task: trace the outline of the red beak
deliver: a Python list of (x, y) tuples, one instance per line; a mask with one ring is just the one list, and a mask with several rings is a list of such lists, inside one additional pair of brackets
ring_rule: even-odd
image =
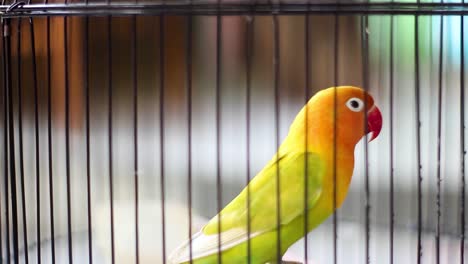
[(380, 133), (382, 126), (382, 116), (380, 111), (378, 107), (374, 105), (368, 112), (367, 115), (367, 133), (372, 132), (372, 135), (369, 141), (370, 142), (376, 138)]

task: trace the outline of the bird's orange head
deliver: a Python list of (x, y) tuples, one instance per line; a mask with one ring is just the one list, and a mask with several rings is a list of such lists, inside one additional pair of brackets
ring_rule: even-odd
[[(300, 131), (307, 133), (307, 137), (308, 145), (317, 147), (319, 145), (326, 148), (330, 148), (334, 144), (354, 149), (354, 147), (363, 136), (372, 133), (370, 141), (374, 140), (380, 133), (382, 126), (382, 117), (379, 108), (375, 105), (372, 96), (362, 89), (357, 87), (349, 86), (341, 86), (337, 87), (333, 87), (322, 90), (313, 96), (299, 114), (293, 123), (290, 131), (295, 134)], [(333, 136), (336, 132), (337, 135), (336, 142)]]

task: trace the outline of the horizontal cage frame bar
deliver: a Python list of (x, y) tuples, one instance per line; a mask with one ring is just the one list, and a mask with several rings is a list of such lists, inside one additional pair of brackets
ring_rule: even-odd
[(315, 14), (342, 14), (357, 15), (361, 14), (372, 15), (451, 15), (463, 15), (468, 14), (468, 5), (463, 3), (338, 3), (333, 4), (327, 3), (231, 3), (190, 3), (177, 1), (169, 3), (140, 3), (134, 4), (110, 3), (97, 3), (87, 4), (83, 3), (61, 4), (22, 4), (18, 2), (13, 5), (0, 5), (0, 16), (5, 17), (59, 16), (93, 16), (116, 15), (120, 16), (139, 15), (158, 15), (163, 14), (186, 15), (241, 15), (245, 14), (262, 15), (283, 14), (292, 15)]

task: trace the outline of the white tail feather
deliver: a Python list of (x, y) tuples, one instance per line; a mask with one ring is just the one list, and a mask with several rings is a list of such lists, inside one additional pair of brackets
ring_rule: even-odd
[[(201, 231), (194, 234), (191, 239), (192, 243), (192, 260), (212, 255), (217, 253), (219, 249), (219, 245), (218, 234), (206, 235)], [(247, 237), (247, 233), (244, 229), (240, 228), (235, 228), (221, 233), (221, 251), (229, 249), (244, 242), (248, 239)], [(172, 264), (176, 264), (190, 261), (190, 240), (188, 240), (173, 251), (170, 255), (168, 261)], [(250, 234), (250, 239), (260, 234), (260, 232)]]

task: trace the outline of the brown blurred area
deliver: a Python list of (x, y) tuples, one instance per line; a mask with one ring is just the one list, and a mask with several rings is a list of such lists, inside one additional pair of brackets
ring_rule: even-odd
[[(132, 95), (133, 74), (132, 65), (132, 17), (90, 17), (88, 34), (89, 56), (85, 57), (86, 39), (86, 17), (50, 17), (50, 83), (52, 91), (52, 104), (54, 124), (59, 127), (64, 124), (65, 110), (65, 79), (67, 75), (70, 94), (71, 129), (83, 130), (84, 120), (86, 69), (87, 65), (92, 106), (96, 108), (107, 108), (107, 95), (110, 67), (114, 102), (116, 106), (130, 104), (128, 97)], [(159, 16), (136, 17), (137, 82), (139, 98), (155, 98), (160, 85), (160, 44), (164, 40), (165, 105), (177, 111), (185, 102), (186, 85), (187, 17), (177, 16), (164, 16), (165, 36), (161, 37)], [(280, 77), (281, 95), (296, 100), (304, 100), (305, 74), (304, 70), (305, 60), (305, 16), (279, 16)], [(335, 16), (310, 16), (309, 27), (311, 96), (315, 91), (334, 85), (334, 42)], [(33, 67), (30, 24), (28, 19), (12, 19), (12, 34), (11, 43), (13, 88), (18, 90), (18, 75), (20, 74), (25, 120), (33, 118)], [(245, 84), (245, 45), (247, 17), (243, 16), (222, 17), (222, 38), (221, 78), (237, 86)], [(338, 49), (338, 85), (348, 84), (361, 85), (361, 49), (358, 17), (341, 16), (339, 20)], [(215, 77), (216, 41), (216, 17), (193, 17), (192, 53), (193, 57), (193, 81), (201, 81), (213, 82)], [(253, 85), (258, 81), (273, 86), (273, 71), (274, 37), (271, 17), (259, 16), (254, 18)], [(38, 80), (40, 115), (45, 117), (47, 109), (48, 64), (47, 41), (47, 18), (33, 18), (37, 80)], [(115, 107), (115, 116), (126, 115), (127, 110)], [(268, 85), (261, 87), (253, 87), (254, 93), (261, 93), (261, 89), (274, 89)], [(67, 22), (67, 44), (64, 33), (65, 18)], [(19, 35), (21, 39), (20, 58), (18, 54), (18, 39)], [(110, 38), (112, 51), (110, 61), (108, 51)], [(18, 58), (22, 60), (18, 73)], [(65, 62), (65, 49), (69, 56)], [(18, 32), (18, 22), (22, 26)], [(109, 20), (111, 32), (109, 36)]]

